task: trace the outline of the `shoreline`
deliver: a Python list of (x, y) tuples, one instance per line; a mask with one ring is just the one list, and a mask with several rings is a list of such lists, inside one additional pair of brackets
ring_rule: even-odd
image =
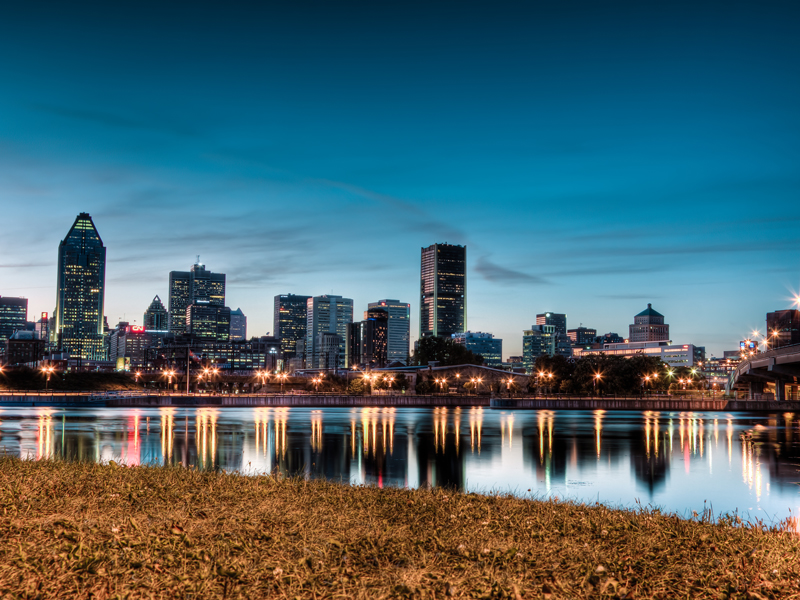
[(778, 598), (798, 592), (800, 538), (785, 525), (742, 524), (731, 515), (714, 522), (707, 514), (688, 520), (653, 509), (613, 509), (602, 505), (455, 492), (451, 490), (353, 487), (327, 481), (218, 473), (179, 468), (140, 467), (0, 458), (0, 498), (4, 508), (0, 523), (0, 535), (6, 542), (0, 556), (0, 587), (13, 597), (95, 597), (230, 598), (267, 597), (543, 598), (610, 597), (620, 598)]
[(167, 406), (182, 407), (214, 407), (219, 408), (276, 407), (288, 408), (295, 407), (322, 408), (344, 407), (447, 408), (482, 408), (500, 410), (587, 410), (679, 412), (800, 412), (800, 402), (789, 401), (739, 400), (718, 398), (638, 397), (615, 398), (609, 397), (530, 397), (505, 398), (485, 396), (441, 395), (429, 396), (407, 395), (354, 396), (350, 395), (280, 394), (261, 395), (159, 394), (140, 395), (136, 394), (70, 393), (59, 392), (46, 394), (30, 393), (24, 394), (0, 393), (0, 407), (85, 407), (108, 408), (141, 408)]

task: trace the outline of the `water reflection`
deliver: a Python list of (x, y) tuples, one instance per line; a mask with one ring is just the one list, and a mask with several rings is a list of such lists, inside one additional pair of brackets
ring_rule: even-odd
[(236, 409), (162, 407), (157, 409), (3, 409), (0, 413), (0, 445), (2, 451), (31, 459), (60, 458), (87, 460), (116, 460), (131, 465), (145, 464), (182, 465), (205, 469), (323, 477), (347, 482), (415, 487), (442, 485), (477, 491), (496, 489), (630, 505), (637, 499), (674, 511), (702, 510), (705, 500), (719, 513), (737, 510), (742, 514), (763, 512), (773, 519), (787, 517), (800, 503), (797, 485), (800, 439), (794, 432), (800, 421), (794, 413), (770, 415), (731, 415), (718, 413), (498, 411), (475, 408), (401, 409), (387, 408), (332, 409), (268, 408)]

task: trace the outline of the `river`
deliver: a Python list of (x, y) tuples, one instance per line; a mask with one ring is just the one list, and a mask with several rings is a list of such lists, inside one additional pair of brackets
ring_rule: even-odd
[(155, 465), (171, 464), (250, 473), (272, 472), (379, 486), (443, 485), (475, 492), (506, 492), (529, 497), (552, 497), (624, 507), (651, 506), (687, 517), (711, 508), (715, 517), (728, 512), (771, 523), (800, 515), (800, 414), (663, 413), (610, 411), (507, 411), (486, 409), (332, 408), (317, 410), (306, 408), (0, 408), (0, 452), (31, 459), (59, 458)]

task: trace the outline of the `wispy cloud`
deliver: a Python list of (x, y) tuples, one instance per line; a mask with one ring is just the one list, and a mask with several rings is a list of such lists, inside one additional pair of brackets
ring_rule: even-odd
[(132, 130), (142, 130), (160, 133), (167, 133), (182, 137), (198, 137), (198, 131), (177, 123), (169, 123), (155, 118), (151, 121), (136, 119), (104, 111), (71, 108), (44, 104), (31, 104), (30, 109), (64, 118), (90, 122), (109, 127), (122, 128)]
[(496, 264), (485, 257), (479, 257), (475, 267), (475, 271), (488, 281), (495, 283), (514, 284), (534, 284), (538, 285), (549, 284), (550, 282), (543, 278), (522, 272), (506, 268)]

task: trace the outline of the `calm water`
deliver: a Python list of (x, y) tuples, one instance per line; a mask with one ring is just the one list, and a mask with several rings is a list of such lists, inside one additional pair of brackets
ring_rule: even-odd
[(471, 491), (509, 491), (522, 495), (554, 496), (631, 507), (637, 502), (686, 515), (712, 505), (715, 514), (737, 511), (743, 517), (776, 521), (800, 514), (800, 414), (654, 413), (586, 411), (500, 411), (484, 409), (227, 409), (95, 409), (1, 408), (0, 413), (0, 451), (28, 458), (63, 457), (103, 461), (112, 459), (130, 464), (184, 464), (200, 468), (293, 474), (386, 486), (448, 485)]

